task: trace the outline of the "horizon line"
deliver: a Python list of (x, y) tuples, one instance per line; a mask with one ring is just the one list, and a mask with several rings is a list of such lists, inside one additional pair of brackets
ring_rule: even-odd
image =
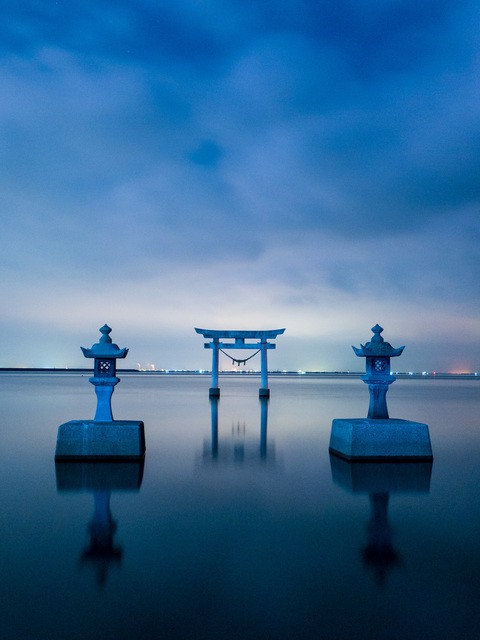
[[(156, 369), (118, 368), (116, 373), (129, 373), (171, 375), (179, 374), (200, 375), (211, 375), (211, 370), (207, 369)], [(358, 376), (365, 375), (364, 371), (337, 370), (333, 371), (321, 370), (282, 370), (277, 369), (268, 371), (268, 375), (291, 375)], [(400, 376), (433, 377), (440, 377), (444, 376), (455, 377), (463, 377), (468, 376), (480, 378), (477, 371), (450, 372), (448, 371), (434, 371), (430, 372), (426, 371), (392, 371), (391, 374)], [(93, 368), (73, 367), (0, 367), (0, 372), (68, 372), (72, 373), (79, 372), (92, 372)], [(240, 370), (225, 369), (219, 370), (219, 374), (230, 375), (261, 375), (260, 370)]]

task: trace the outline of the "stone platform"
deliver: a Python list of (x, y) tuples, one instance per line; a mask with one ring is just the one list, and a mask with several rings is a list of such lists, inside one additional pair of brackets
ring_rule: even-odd
[(329, 451), (347, 460), (383, 461), (388, 460), (433, 460), (428, 425), (421, 423), (399, 419), (381, 419), (353, 418), (351, 419), (333, 419), (332, 424)]
[(120, 420), (108, 421), (80, 420), (73, 420), (59, 426), (58, 430), (55, 456), (56, 460), (136, 460), (142, 459), (145, 454), (145, 444), (144, 425), (143, 421)]

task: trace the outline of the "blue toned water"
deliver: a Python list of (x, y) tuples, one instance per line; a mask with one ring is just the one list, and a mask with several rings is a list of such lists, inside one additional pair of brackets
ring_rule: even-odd
[(474, 380), (398, 380), (388, 393), (390, 415), (429, 423), (434, 455), (434, 464), (352, 465), (329, 457), (328, 444), (332, 418), (365, 416), (369, 399), (366, 386), (357, 379), (271, 378), (271, 401), (263, 406), (258, 399), (258, 377), (221, 377), (222, 396), (217, 407), (208, 400), (209, 378), (197, 376), (124, 375), (112, 398), (115, 418), (145, 420), (147, 451), (144, 467), (135, 464), (111, 465), (54, 464), (57, 426), (66, 420), (93, 417), (96, 397), (86, 374), (5, 374), (0, 374), (1, 424), (1, 595), (0, 638), (4, 640), (240, 639), (431, 639), (468, 640), (480, 637), (480, 546), (480, 384)]

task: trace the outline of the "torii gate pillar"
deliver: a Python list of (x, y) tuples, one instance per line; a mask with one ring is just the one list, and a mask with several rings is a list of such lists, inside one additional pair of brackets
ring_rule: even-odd
[[(285, 329), (280, 329), (260, 331), (212, 330), (195, 328), (196, 332), (211, 340), (211, 342), (204, 343), (204, 348), (208, 348), (212, 350), (212, 382), (209, 391), (210, 398), (218, 398), (220, 395), (220, 390), (218, 382), (219, 366), (219, 351), (224, 349), (233, 350), (244, 349), (260, 351), (261, 357), (261, 386), (259, 390), (259, 397), (268, 398), (270, 394), (268, 386), (268, 378), (267, 349), (276, 349), (276, 344), (267, 341), (270, 339), (274, 339), (279, 335), (284, 333)], [(234, 342), (223, 342), (224, 339), (234, 339)], [(233, 358), (235, 361), (245, 363), (246, 360), (237, 360)], [(250, 340), (254, 342), (244, 342)]]
[(261, 358), (261, 387), (259, 390), (259, 397), (270, 397), (270, 391), (268, 387), (268, 377), (267, 354), (267, 343), (266, 339), (262, 339), (261, 342), (260, 352)]
[(218, 385), (219, 365), (219, 342), (218, 337), (212, 341), (211, 345), (212, 353), (212, 379), (211, 386), (209, 390), (209, 397), (214, 397), (218, 398), (220, 395), (220, 389)]

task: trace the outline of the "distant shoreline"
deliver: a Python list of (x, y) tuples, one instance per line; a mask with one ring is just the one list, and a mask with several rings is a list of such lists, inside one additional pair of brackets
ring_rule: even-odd
[[(300, 378), (304, 377), (317, 378), (357, 378), (365, 374), (362, 372), (336, 371), (329, 372), (311, 371), (276, 371), (268, 371), (269, 377), (291, 377)], [(401, 379), (480, 379), (480, 375), (476, 373), (420, 372), (391, 372), (395, 377)], [(204, 370), (151, 370), (125, 369), (117, 369), (117, 374), (130, 374), (150, 376), (210, 376), (212, 371)], [(77, 373), (91, 375), (93, 372), (91, 368), (28, 368), (0, 367), (0, 373), (47, 373), (64, 374)], [(220, 376), (260, 376), (260, 371), (230, 371), (220, 371)]]

